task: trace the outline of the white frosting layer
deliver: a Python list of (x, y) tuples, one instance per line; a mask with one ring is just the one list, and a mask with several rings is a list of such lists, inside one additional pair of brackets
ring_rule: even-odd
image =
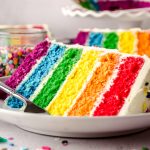
[(53, 73), (61, 61), (62, 61), (63, 57), (59, 60), (58, 61), (54, 66), (49, 72), (43, 79), (41, 83), (39, 85), (34, 92), (30, 97), (30, 100), (33, 101), (38, 95), (43, 88), (51, 77)]
[(71, 110), (75, 104), (77, 100), (81, 95), (84, 91), (88, 83), (92, 77), (92, 76), (95, 71), (101, 64), (101, 63), (97, 61), (97, 62), (94, 67), (92, 72), (87, 79), (87, 80), (84, 84), (81, 90), (76, 98), (73, 102), (69, 109), (65, 112), (64, 116), (67, 116), (68, 114)]
[[(146, 56), (144, 56), (145, 61), (144, 65), (140, 71), (137, 78), (136, 79), (134, 84), (133, 85), (129, 95), (125, 102), (124, 106), (123, 106), (118, 115), (126, 115), (131, 114), (142, 113), (143, 111), (143, 104), (145, 101), (144, 92), (142, 95), (138, 96), (136, 95), (139, 95), (139, 90), (144, 88), (145, 83), (148, 82), (150, 83), (150, 59)], [(142, 100), (141, 98), (142, 96)]]
[(51, 48), (48, 48), (47, 53), (47, 54), (43, 56), (38, 60), (37, 60), (35, 65), (33, 65), (30, 71), (28, 72), (30, 73), (27, 73), (23, 80), (22, 80), (16, 88), (17, 91), (22, 85), (23, 84), (28, 80), (33, 73), (34, 71), (39, 65), (42, 61), (47, 55), (50, 49)]
[[(70, 73), (71, 75), (72, 73), (76, 67), (78, 67), (79, 62), (80, 60), (75, 64), (75, 65), (72, 70), (71, 70), (66, 78), (66, 79), (61, 86), (57, 92), (55, 96), (52, 100), (48, 105), (46, 108), (46, 110), (48, 110), (50, 106), (54, 103), (54, 99), (56, 99), (59, 95), (59, 94), (63, 89), (63, 88), (66, 83), (67, 81), (68, 83), (68, 78), (70, 77)], [(83, 51), (81, 55), (82, 58), (82, 55), (87, 51)]]
[(119, 28), (121, 29), (113, 29), (107, 28), (103, 29), (97, 28), (90, 29), (86, 28), (88, 29), (79, 29), (79, 31), (88, 32), (98, 32), (102, 33), (100, 32), (104, 33), (115, 32), (120, 32), (133, 31), (149, 31), (147, 30), (141, 30), (140, 28), (136, 28), (124, 29)]
[(116, 65), (115, 70), (114, 68), (113, 74), (108, 80), (104, 89), (102, 90), (104, 91), (101, 91), (100, 95), (95, 103), (93, 108), (90, 113), (90, 116), (94, 116), (93, 115), (96, 109), (100, 104), (102, 102), (103, 96), (105, 93), (106, 92), (110, 89), (111, 86), (113, 86), (113, 82), (114, 80), (117, 76), (119, 70), (118, 69), (121, 64), (121, 62), (123, 58), (121, 57), (120, 56), (118, 65)]

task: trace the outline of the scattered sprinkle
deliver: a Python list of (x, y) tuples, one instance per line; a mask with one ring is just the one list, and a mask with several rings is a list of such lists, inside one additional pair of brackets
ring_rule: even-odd
[(9, 138), (7, 139), (11, 141), (15, 139), (13, 137), (9, 137)]
[(148, 86), (149, 84), (149, 82), (147, 82), (146, 81), (145, 86)]
[(52, 149), (48, 146), (42, 146), (42, 150), (50, 150)]
[(0, 143), (6, 143), (7, 141), (7, 139), (0, 137)]
[(68, 145), (68, 141), (67, 140), (63, 140), (62, 143), (65, 147), (66, 146)]
[(142, 147), (142, 150), (148, 150), (150, 149), (146, 147)]
[(9, 143), (9, 146), (14, 147), (15, 146), (14, 143)]
[(25, 58), (33, 49), (33, 47), (22, 47), (24, 48), (20, 47), (13, 46), (9, 47), (6, 49), (2, 47), (0, 49), (0, 77), (3, 76), (7, 75), (6, 76), (13, 74), (13, 73), (16, 69), (22, 62)]
[(150, 91), (148, 91), (147, 94), (146, 98), (150, 98)]
[(26, 147), (21, 147), (20, 150), (30, 150)]

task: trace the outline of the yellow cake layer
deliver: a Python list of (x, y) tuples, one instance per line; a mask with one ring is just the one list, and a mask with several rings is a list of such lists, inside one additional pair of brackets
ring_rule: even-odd
[(130, 31), (125, 31), (127, 32), (120, 32), (119, 35), (119, 51), (125, 53), (134, 54), (135, 53), (136, 45), (136, 37), (135, 33)]
[(85, 51), (87, 50), (85, 50), (82, 55), (81, 58), (75, 67), (67, 78), (65, 83), (64, 83), (59, 91), (52, 101), (47, 107), (46, 110), (52, 115), (58, 115), (63, 116), (64, 114), (69, 108), (72, 104), (75, 99), (78, 95), (83, 86), (86, 82), (88, 77), (93, 70), (94, 64), (95, 66), (96, 61), (98, 61), (98, 55), (100, 55), (101, 51), (91, 50)]
[(79, 97), (76, 101), (72, 108), (70, 110), (67, 115), (70, 116), (89, 116), (92, 109), (93, 109), (94, 105), (94, 104), (97, 100), (100, 95), (103, 91), (106, 86), (107, 83), (111, 77), (113, 73), (115, 68), (119, 61), (119, 54), (112, 53), (108, 53), (108, 54), (101, 56), (100, 60), (101, 65), (97, 67), (92, 76), (89, 82), (88, 82), (86, 87)]

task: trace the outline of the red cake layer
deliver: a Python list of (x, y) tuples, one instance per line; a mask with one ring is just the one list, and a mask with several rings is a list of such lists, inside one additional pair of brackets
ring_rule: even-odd
[(106, 116), (117, 115), (124, 104), (125, 100), (129, 95), (132, 85), (134, 84), (139, 72), (142, 67), (144, 63), (144, 62), (143, 58), (128, 57), (124, 59), (123, 60), (121, 64), (118, 69), (117, 77), (114, 80), (112, 85), (109, 90), (105, 92), (101, 101), (101, 102), (94, 112), (94, 116)]

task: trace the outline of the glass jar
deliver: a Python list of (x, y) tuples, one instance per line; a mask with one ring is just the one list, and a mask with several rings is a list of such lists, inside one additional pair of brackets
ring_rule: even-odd
[(4, 29), (0, 29), (0, 77), (4, 76), (8, 76), (12, 74), (15, 70), (22, 62), (27, 55), (31, 52), (36, 44), (43, 40), (47, 37), (47, 31), (43, 29), (29, 28), (2, 28)]

